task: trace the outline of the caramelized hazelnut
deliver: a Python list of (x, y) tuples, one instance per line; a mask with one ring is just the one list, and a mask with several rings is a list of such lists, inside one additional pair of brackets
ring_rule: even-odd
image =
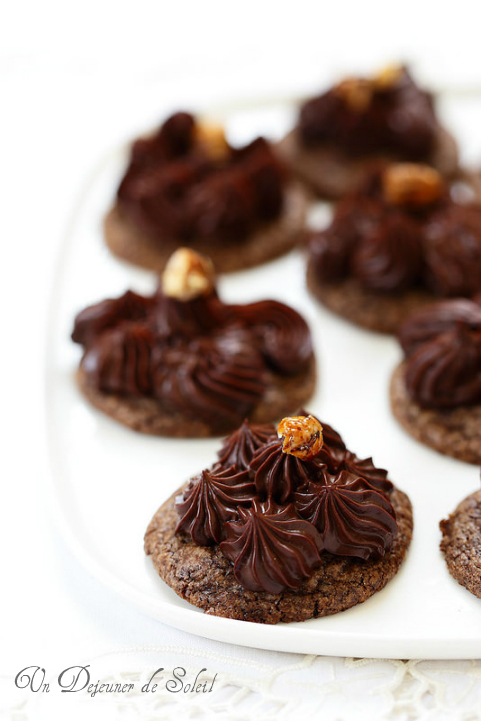
[(323, 445), (322, 427), (319, 421), (311, 415), (307, 416), (291, 417), (284, 418), (278, 425), (278, 436), (283, 439), (282, 451), (287, 454), (293, 455), (303, 460), (308, 460), (314, 458), (320, 451)]
[(229, 149), (223, 126), (217, 123), (209, 121), (198, 121), (194, 127), (194, 143), (207, 154), (207, 156), (214, 160), (222, 160), (228, 155)]
[(342, 99), (352, 112), (363, 113), (369, 106), (371, 101), (373, 90), (372, 84), (369, 80), (361, 78), (346, 78), (337, 85), (334, 90), (335, 94)]
[(389, 203), (395, 205), (402, 205), (414, 207), (420, 207), (432, 203), (441, 197), (445, 188), (442, 176), (435, 170), (427, 165), (408, 163), (400, 163), (388, 167), (384, 172), (382, 182), (384, 199)]
[(180, 248), (172, 254), (168, 261), (162, 276), (162, 289), (165, 295), (183, 301), (187, 301), (203, 295), (207, 295), (214, 290), (214, 268), (210, 259), (187, 248)]
[(377, 90), (386, 90), (392, 88), (397, 84), (404, 72), (404, 67), (399, 64), (391, 64), (386, 66), (382, 69), (374, 76), (373, 81), (374, 85)]

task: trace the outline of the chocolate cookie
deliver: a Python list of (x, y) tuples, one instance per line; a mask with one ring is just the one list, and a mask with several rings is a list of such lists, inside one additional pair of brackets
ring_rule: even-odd
[[(206, 240), (195, 242), (195, 249), (211, 258), (218, 272), (223, 273), (238, 271), (253, 267), (281, 256), (305, 242), (306, 236), (304, 225), (308, 203), (306, 194), (299, 185), (292, 183), (286, 188), (284, 209), (280, 218), (271, 222), (260, 225), (241, 242), (235, 243), (222, 243)], [(159, 273), (163, 271), (170, 256), (182, 243), (166, 235), (162, 240), (144, 231), (126, 217), (119, 205), (115, 205), (107, 214), (104, 221), (105, 240), (110, 250), (118, 257), (133, 264)]]
[(405, 376), (407, 363), (403, 362), (395, 370), (392, 376), (390, 390), (391, 407), (394, 415), (409, 434), (419, 441), (441, 453), (469, 463), (481, 465), (481, 404), (448, 409), (424, 408), (411, 398), (406, 387)]
[(308, 325), (299, 313), (285, 304), (269, 300), (244, 305), (224, 304), (216, 291), (212, 262), (189, 249), (179, 249), (170, 258), (157, 292), (150, 296), (142, 296), (130, 291), (116, 299), (108, 299), (85, 309), (76, 317), (72, 339), (83, 346), (84, 351), (78, 375), (79, 386), (84, 394), (95, 407), (127, 426), (143, 433), (181, 437), (208, 436), (229, 433), (246, 417), (261, 422), (275, 419), (302, 405), (313, 394), (316, 378), (316, 365)]
[(460, 584), (477, 597), (481, 599), (481, 491), (477, 491), (466, 498), (461, 502), (447, 520), (442, 520), (440, 524), (442, 539), (440, 547), (444, 555), (450, 573)]
[(291, 622), (336, 613), (363, 601), (380, 589), (395, 575), (404, 558), (412, 533), (412, 509), (408, 498), (391, 484), (386, 470), (375, 467), (371, 459), (361, 459), (347, 449), (341, 437), (333, 428), (301, 409), (298, 416), (284, 418), (278, 426), (244, 423), (224, 441), (215, 464), (194, 477), (157, 511), (145, 535), (145, 548), (161, 578), (182, 597), (211, 614), (261, 623)]
[(473, 202), (461, 203), (454, 199), (450, 188), (435, 170), (425, 165), (402, 163), (374, 170), (364, 186), (339, 202), (329, 227), (311, 236), (307, 274), (308, 287), (315, 296), (331, 310), (359, 325), (380, 332), (395, 332), (402, 321), (413, 312), (443, 297), (470, 297), (481, 290), (481, 205)]
[(159, 575), (178, 595), (209, 614), (260, 623), (296, 622), (337, 613), (364, 601), (384, 587), (400, 568), (411, 540), (413, 524), (411, 503), (406, 495), (397, 489), (393, 491), (390, 500), (395, 510), (399, 531), (392, 548), (382, 559), (364, 561), (359, 559), (335, 556), (328, 553), (321, 554), (321, 564), (314, 574), (297, 589), (274, 594), (246, 590), (234, 577), (232, 565), (217, 547), (197, 546), (184, 534), (175, 534), (178, 518), (174, 504), (175, 496), (182, 492), (180, 488), (155, 514), (145, 534), (145, 553), (150, 556)]
[(125, 260), (161, 274), (170, 255), (179, 247), (186, 246), (208, 255), (213, 261), (218, 272), (241, 270), (264, 262), (287, 252), (305, 240), (304, 226), (307, 207), (305, 193), (300, 184), (291, 180), (268, 142), (260, 137), (241, 148), (232, 147), (227, 141), (222, 127), (204, 122), (188, 113), (178, 112), (166, 120), (156, 133), (136, 141), (131, 148), (130, 161), (118, 189), (115, 203), (104, 222), (105, 237), (111, 251)]
[[(394, 155), (374, 155), (366, 157), (352, 158), (337, 147), (305, 147), (299, 140), (298, 130), (293, 130), (279, 142), (276, 148), (280, 157), (292, 170), (295, 176), (319, 197), (334, 200), (354, 191), (363, 183), (374, 167), (385, 165), (400, 159)], [(444, 176), (451, 177), (456, 173), (458, 166), (458, 150), (455, 138), (441, 126), (436, 132), (433, 152), (428, 162)]]
[(310, 291), (323, 305), (334, 313), (357, 325), (376, 332), (392, 334), (396, 332), (403, 321), (414, 311), (433, 302), (436, 296), (422, 289), (409, 291), (398, 295), (388, 295), (368, 291), (355, 279), (348, 279), (335, 283), (322, 283), (316, 275), (314, 261), (310, 257), (307, 268), (307, 285)]

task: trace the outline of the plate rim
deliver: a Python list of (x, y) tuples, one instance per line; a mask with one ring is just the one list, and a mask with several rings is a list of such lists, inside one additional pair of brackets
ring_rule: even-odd
[[(63, 476), (57, 453), (57, 441), (50, 389), (56, 381), (54, 341), (57, 337), (56, 310), (55, 299), (61, 296), (60, 285), (78, 218), (92, 186), (98, 176), (113, 157), (128, 149), (129, 141), (112, 146), (84, 177), (60, 239), (53, 266), (52, 279), (47, 308), (44, 338), (45, 346), (43, 357), (44, 429), (47, 453), (47, 482), (49, 506), (62, 537), (67, 543), (74, 556), (90, 575), (150, 617), (194, 635), (226, 643), (272, 651), (350, 657), (439, 660), (470, 659), (479, 657), (479, 639), (467, 638), (416, 638), (418, 649), (413, 655), (413, 640), (395, 636), (374, 639), (361, 633), (325, 631), (321, 641), (323, 648), (319, 650), (319, 638), (314, 634), (311, 642), (308, 634), (301, 634), (297, 639), (290, 628), (291, 624), (261, 624), (200, 613), (198, 608), (183, 608), (160, 598), (154, 601), (149, 595), (121, 579), (101, 563), (85, 546), (71, 527), (57, 486)], [(212, 105), (211, 113), (226, 115), (245, 109), (295, 103), (297, 97), (279, 95), (261, 100), (257, 98), (245, 98)], [(246, 622), (257, 630), (253, 637), (246, 633)], [(388, 650), (394, 644), (397, 652), (393, 655)], [(363, 645), (369, 645), (368, 653), (364, 653)], [(296, 647), (292, 648), (292, 639), (296, 639)]]

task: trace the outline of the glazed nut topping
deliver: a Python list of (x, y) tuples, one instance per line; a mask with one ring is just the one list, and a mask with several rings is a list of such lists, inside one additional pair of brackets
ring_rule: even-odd
[(375, 75), (373, 81), (376, 89), (382, 90), (386, 90), (395, 86), (400, 79), (403, 73), (403, 66), (399, 64), (390, 64), (385, 67)]
[(390, 166), (384, 173), (382, 182), (384, 199), (390, 204), (403, 206), (420, 207), (430, 204), (440, 198), (444, 190), (444, 183), (440, 174), (432, 168), (423, 164), (402, 163)]
[(307, 416), (291, 417), (284, 418), (278, 425), (278, 437), (283, 439), (282, 451), (287, 454), (293, 455), (303, 460), (308, 460), (314, 458), (320, 451), (323, 445), (322, 427), (319, 421), (311, 415)]
[(370, 106), (373, 90), (372, 84), (369, 80), (360, 78), (347, 78), (336, 85), (335, 92), (353, 112), (362, 113)]
[(214, 279), (215, 275), (213, 265), (209, 258), (203, 256), (188, 248), (180, 248), (171, 255), (162, 276), (162, 288), (165, 295), (181, 301), (187, 301), (211, 293), (214, 289)]
[(208, 156), (214, 160), (221, 160), (227, 156), (229, 151), (229, 147), (226, 138), (223, 126), (217, 123), (210, 121), (198, 121), (194, 128), (194, 143), (205, 152)]

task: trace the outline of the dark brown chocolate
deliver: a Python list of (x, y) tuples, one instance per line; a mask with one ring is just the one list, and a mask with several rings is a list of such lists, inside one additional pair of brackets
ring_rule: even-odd
[(224, 153), (211, 155), (196, 139), (199, 122), (191, 115), (183, 112), (172, 115), (152, 137), (136, 141), (132, 147), (130, 162), (117, 192), (117, 203), (124, 216), (150, 236), (162, 241), (167, 237), (176, 239), (183, 245), (194, 240), (234, 244), (243, 239), (258, 225), (278, 219), (284, 206), (285, 174), (266, 140), (258, 138), (243, 148), (235, 149), (225, 143)]
[(145, 298), (131, 294), (87, 308), (77, 316), (72, 338), (84, 346), (83, 368), (93, 386), (102, 392), (128, 396), (157, 398), (165, 409), (207, 422), (217, 433), (236, 427), (263, 399), (271, 372), (287, 378), (297, 376), (307, 369), (312, 359), (312, 347), (309, 329), (302, 317), (291, 308), (275, 301), (266, 301), (244, 306), (223, 304), (214, 291), (208, 295), (184, 301), (169, 297), (160, 290), (153, 296)]
[(432, 201), (419, 205), (401, 205), (390, 202), (382, 191), (382, 178), (387, 170), (375, 170), (361, 189), (349, 195), (340, 203), (328, 228), (313, 236), (310, 246), (310, 281), (327, 288), (351, 279), (365, 293), (401, 298), (408, 292), (425, 291), (434, 296), (470, 296), (481, 290), (481, 205), (473, 203), (463, 205), (455, 202), (450, 196), (447, 189)]
[[(271, 427), (249, 426), (247, 421), (224, 442), (218, 463), (192, 481), (176, 501), (176, 508), (181, 517), (176, 532), (187, 534), (198, 546), (220, 542), (220, 551), (234, 563), (234, 573), (237, 581), (249, 590), (277, 593), (288, 588), (295, 588), (311, 575), (319, 563), (319, 552), (367, 560), (381, 558), (392, 548), (397, 532), (396, 517), (388, 496), (394, 491), (385, 471), (374, 467), (371, 459), (361, 460), (347, 448), (338, 433), (326, 425), (325, 447), (312, 456), (294, 440), (305, 440), (305, 432), (315, 433), (320, 422), (305, 411), (300, 411), (300, 416), (284, 419), (279, 425), (280, 439), (275, 439)], [(334, 472), (325, 464), (326, 460), (337, 465)], [(288, 434), (290, 443), (283, 447)], [(372, 477), (374, 485), (366, 479)]]
[(398, 154), (405, 159), (418, 161), (426, 159), (432, 153), (438, 123), (435, 116), (432, 96), (418, 87), (406, 68), (400, 68), (390, 83), (378, 82), (374, 79), (350, 78), (317, 97), (310, 99), (301, 107), (298, 126), (300, 139), (305, 146), (333, 145), (353, 157), (385, 152)]
[(453, 408), (478, 404), (481, 400), (481, 307), (475, 302), (461, 299), (437, 303), (414, 315), (401, 326), (398, 334), (406, 356), (405, 382), (407, 390), (411, 398), (425, 408)]

